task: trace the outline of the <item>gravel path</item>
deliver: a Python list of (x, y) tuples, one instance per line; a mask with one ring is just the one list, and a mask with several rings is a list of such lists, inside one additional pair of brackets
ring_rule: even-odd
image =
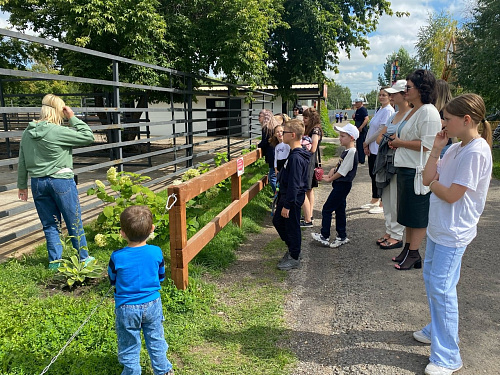
[[(298, 356), (300, 362), (291, 374), (422, 374), (428, 361), (429, 347), (414, 341), (411, 333), (427, 324), (429, 316), (421, 270), (396, 271), (391, 260), (402, 249), (382, 250), (375, 244), (375, 239), (384, 234), (383, 214), (372, 214), (358, 208), (370, 199), (370, 181), (367, 167), (361, 165), (347, 202), (347, 231), (351, 242), (336, 249), (321, 247), (312, 242), (310, 232), (319, 229), (322, 206), (331, 189), (330, 184), (323, 184), (317, 189), (314, 216), (317, 220), (315, 228), (303, 230), (303, 260), (301, 269), (290, 271), (286, 283), (291, 292), (285, 308), (291, 332), (290, 341), (284, 344)], [(487, 206), (479, 224), (478, 235), (468, 248), (464, 257), (459, 292), (461, 349), (465, 367), (458, 374), (500, 374), (500, 310), (499, 294), (500, 274), (495, 260), (498, 249), (498, 219), (500, 215), (500, 181), (494, 180), (490, 187)], [(335, 164), (336, 159), (325, 166), (326, 172)], [(423, 243), (420, 251), (423, 257), (425, 247)]]

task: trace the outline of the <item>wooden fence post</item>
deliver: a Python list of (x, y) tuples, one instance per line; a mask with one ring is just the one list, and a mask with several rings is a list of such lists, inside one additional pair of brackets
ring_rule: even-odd
[(170, 210), (169, 217), (170, 244), (171, 264), (171, 276), (174, 283), (178, 289), (186, 290), (188, 283), (188, 264), (184, 264), (182, 248), (186, 247), (187, 241), (186, 205), (185, 200), (181, 191), (178, 186), (172, 186), (168, 188), (168, 195), (175, 194), (177, 199), (174, 205)]
[[(239, 200), (241, 199), (241, 176), (240, 176), (236, 173), (232, 175), (231, 176), (231, 193), (232, 201)], [(242, 210), (240, 210), (237, 215), (233, 217), (232, 222), (236, 225), (238, 225), (241, 229), (242, 223)]]

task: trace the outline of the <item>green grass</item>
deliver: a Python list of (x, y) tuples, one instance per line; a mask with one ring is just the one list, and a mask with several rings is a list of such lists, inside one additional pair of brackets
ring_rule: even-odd
[(322, 150), (322, 160), (325, 161), (326, 161), (336, 156), (337, 148), (339, 147), (335, 144), (329, 143), (323, 143), (324, 147)]
[[(246, 278), (219, 288), (217, 282), (236, 257), (235, 252), (250, 233), (259, 232), (264, 216), (269, 215), (271, 189), (267, 187), (244, 208), (242, 229), (230, 224), (221, 231), (189, 265), (189, 287), (184, 291), (177, 290), (169, 280), (164, 282), (161, 292), (165, 318), (165, 335), (170, 347), (168, 355), (177, 374), (236, 374), (251, 373), (285, 375), (296, 360), (290, 352), (279, 347), (279, 342), (287, 338), (282, 309), (286, 292), (282, 284), (285, 273), (275, 270), (275, 262), (285, 249), (282, 241), (272, 241), (263, 249), (257, 249), (256, 272), (250, 272)], [(42, 244), (31, 255), (0, 264), (0, 374), (15, 375), (40, 373), (109, 290), (107, 276), (72, 292), (62, 291), (47, 268), (46, 247)], [(51, 367), (48, 373), (52, 375), (66, 374), (79, 375), (102, 374), (119, 374), (122, 368), (117, 359), (116, 335), (114, 328), (114, 301), (110, 294), (77, 337)], [(208, 211), (198, 218), (203, 225), (230, 203), (230, 193), (226, 192), (209, 202), (202, 203)], [(87, 228), (90, 253), (106, 265), (113, 249), (100, 249), (92, 241), (95, 232)], [(246, 168), (244, 186), (248, 186), (265, 174), (266, 166), (252, 174), (252, 168)], [(143, 344), (141, 359), (144, 374), (152, 374), (147, 353)], [(166, 262), (169, 262), (169, 244), (158, 244), (164, 251)]]
[(494, 148), (492, 149), (493, 159), (493, 177), (497, 179), (500, 179), (500, 148)]

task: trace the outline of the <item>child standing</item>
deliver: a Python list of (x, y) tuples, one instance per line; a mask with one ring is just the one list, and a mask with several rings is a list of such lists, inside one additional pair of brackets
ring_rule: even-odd
[[(345, 148), (336, 167), (331, 170), (328, 175), (323, 177), (324, 182), (332, 182), (333, 188), (322, 209), (322, 225), (320, 233), (312, 233), (312, 238), (326, 246), (336, 248), (350, 241), (346, 233), (346, 198), (350, 191), (352, 186), (352, 182), (357, 172), (358, 158), (355, 141), (360, 136), (357, 127), (349, 123), (343, 127), (335, 126), (335, 128), (339, 133), (340, 144)], [(332, 214), (335, 210), (336, 216), (336, 227), (337, 235), (336, 240), (330, 243), (330, 237)]]
[(301, 139), (304, 133), (304, 126), (302, 121), (294, 119), (286, 122), (283, 132), (283, 141), (290, 146), (290, 152), (288, 158), (279, 174), (279, 181), (280, 187), (277, 206), (276, 213), (273, 217), (273, 223), (281, 239), (286, 243), (288, 250), (277, 266), (279, 270), (291, 270), (300, 266), (301, 237), (300, 220), (301, 207), (304, 201), (307, 188), (308, 178), (308, 168), (311, 155), (308, 151), (304, 150), (301, 145)]
[[(485, 104), (480, 96), (473, 94), (464, 94), (450, 101), (444, 108), (444, 129), (436, 135), (431, 153), (423, 173), (423, 181), (431, 190), (426, 250), (423, 274), (431, 316), (431, 322), (421, 330), (413, 333), (415, 340), (431, 345), (430, 361), (425, 370), (426, 375), (449, 375), (461, 368), (462, 364), (458, 343), (458, 303), (456, 286), (459, 280), (462, 257), (467, 246), (476, 235), (478, 220), (483, 211), (492, 174), (491, 127), (485, 119)], [(458, 137), (462, 141), (451, 145), (440, 161), (440, 153), (451, 137)], [(480, 122), (483, 128), (481, 136), (477, 133)]]
[(278, 173), (283, 167), (288, 157), (290, 150), (290, 146), (283, 142), (283, 129), (284, 129), (282, 125), (279, 125), (274, 128), (274, 135), (268, 143), (274, 148), (275, 155), (274, 156), (274, 167), (276, 175), (278, 175)]
[(124, 367), (122, 375), (141, 375), (140, 357), (141, 343), (140, 331), (142, 330), (153, 369), (155, 375), (173, 374), (172, 365), (167, 358), (168, 345), (165, 340), (164, 335), (162, 305), (159, 292), (161, 283), (165, 277), (164, 261), (161, 249), (156, 246), (146, 244), (147, 239), (154, 229), (151, 212), (147, 206), (130, 206), (125, 209), (120, 216), (121, 234), (128, 242), (128, 246), (113, 252), (108, 265), (108, 273), (111, 284), (115, 286), (115, 302), (116, 328), (118, 343), (118, 360)]

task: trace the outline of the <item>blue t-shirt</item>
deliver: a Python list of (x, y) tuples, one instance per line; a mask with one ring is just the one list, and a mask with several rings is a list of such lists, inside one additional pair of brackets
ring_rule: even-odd
[(115, 304), (116, 308), (122, 305), (134, 305), (146, 303), (154, 300), (160, 297), (160, 283), (165, 279), (165, 272), (163, 254), (159, 247), (152, 245), (146, 245), (138, 247), (127, 247), (114, 251), (111, 256), (108, 266), (108, 276), (112, 285), (115, 285)]

